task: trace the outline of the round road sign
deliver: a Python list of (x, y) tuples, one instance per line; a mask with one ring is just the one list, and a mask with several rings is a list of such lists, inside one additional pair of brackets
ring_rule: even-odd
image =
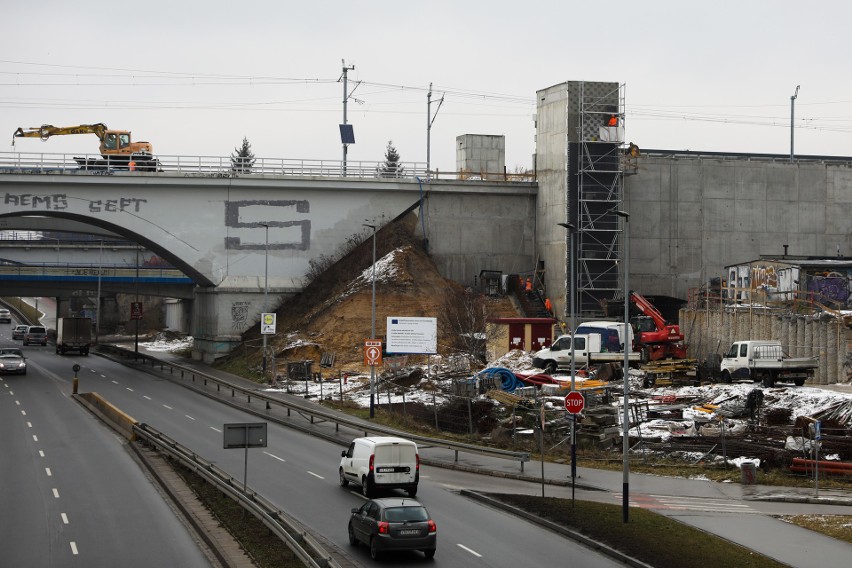
[(568, 412), (572, 414), (577, 414), (583, 411), (585, 404), (585, 400), (582, 394), (576, 391), (571, 391), (565, 398), (565, 407)]

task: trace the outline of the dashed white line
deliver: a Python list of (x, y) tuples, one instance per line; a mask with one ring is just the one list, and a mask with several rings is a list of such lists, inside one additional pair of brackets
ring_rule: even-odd
[(71, 541), (70, 544), (70, 545), (72, 552), (73, 555), (78, 555), (78, 550), (75, 541)]
[(195, 421), (196, 419), (193, 417), (189, 415), (185, 414), (185, 417), (191, 420)]
[(126, 389), (127, 390), (131, 392), (135, 392), (133, 391), (135, 390), (129, 387), (125, 387)]
[(482, 555), (467, 547), (461, 544), (457, 544), (457, 546), (470, 553), (476, 556), (477, 557), (482, 557)]
[(102, 378), (106, 378), (106, 375), (101, 374), (100, 377)]
[(275, 455), (271, 453), (264, 451), (263, 453), (273, 458), (282, 462), (286, 462), (286, 460)]
[(38, 442), (38, 437), (35, 435), (32, 436), (34, 442)]
[(31, 428), (33, 427), (31, 422), (29, 421), (27, 421), (27, 427)]
[(44, 451), (40, 450), (39, 449), (39, 453), (40, 457), (45, 457), (45, 455)]
[(25, 410), (21, 410), (21, 414), (24, 416), (26, 416), (27, 415)]
[(143, 395), (143, 399), (144, 398), (148, 400), (152, 400), (151, 397), (147, 396), (148, 395)]
[(111, 381), (112, 383), (117, 385), (119, 384), (118, 381), (112, 380)]
[(52, 475), (51, 469), (49, 468), (45, 468), (46, 475), (49, 477), (53, 476)]
[(59, 498), (59, 494), (58, 489), (54, 488), (53, 487), (52, 492), (54, 497), (58, 499)]
[(69, 522), (68, 517), (66, 513), (61, 513), (61, 516), (63, 524), (69, 524)]
[(20, 401), (16, 400), (15, 403), (16, 405), (20, 406), (21, 402), (20, 404)]
[(222, 431), (222, 430), (212, 426), (209, 427), (209, 428), (217, 432), (221, 433)]
[(172, 410), (173, 410), (173, 408), (167, 405), (163, 404), (162, 406), (167, 409)]
[(325, 479), (324, 477), (313, 472), (309, 471), (307, 471), (307, 473), (319, 479)]

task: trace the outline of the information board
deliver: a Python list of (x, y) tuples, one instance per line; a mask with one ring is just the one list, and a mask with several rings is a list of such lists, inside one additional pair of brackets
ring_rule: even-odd
[(437, 354), (437, 318), (421, 317), (388, 317), (386, 326), (387, 344), (387, 352), (393, 354)]

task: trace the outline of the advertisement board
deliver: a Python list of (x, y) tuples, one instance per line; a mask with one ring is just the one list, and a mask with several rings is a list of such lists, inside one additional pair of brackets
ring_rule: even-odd
[(437, 318), (423, 317), (388, 317), (386, 326), (387, 344), (387, 353), (394, 354), (437, 354)]

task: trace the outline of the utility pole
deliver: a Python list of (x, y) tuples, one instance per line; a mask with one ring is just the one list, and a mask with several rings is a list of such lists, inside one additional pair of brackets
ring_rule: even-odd
[(444, 96), (442, 95), (433, 118), (431, 111), (432, 83), (430, 82), (429, 90), (427, 94), (427, 143), (426, 164), (427, 176), (431, 177), (430, 173), (431, 167), (431, 127), (444, 100)]
[(791, 109), (790, 132), (790, 162), (792, 163), (794, 160), (794, 104), (801, 86), (797, 85), (795, 91), (794, 95), (791, 96)]
[(341, 131), (343, 152), (343, 176), (346, 177), (347, 158), (349, 139), (345, 136), (347, 121), (347, 107), (349, 95), (347, 89), (347, 76), (348, 70), (354, 70), (356, 66), (352, 65), (347, 67), (344, 60), (342, 60), (342, 72), (343, 94), (343, 122), (341, 127)]

